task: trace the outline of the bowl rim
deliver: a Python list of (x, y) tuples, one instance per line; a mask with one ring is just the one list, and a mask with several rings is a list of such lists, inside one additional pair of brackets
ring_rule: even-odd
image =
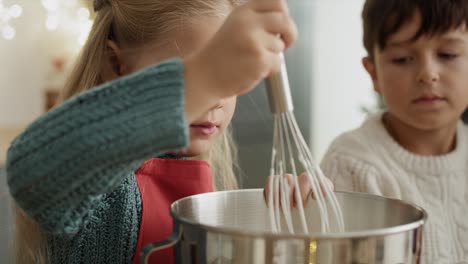
[[(172, 203), (170, 209), (170, 214), (175, 223), (178, 223), (191, 226), (215, 233), (221, 233), (226, 235), (259, 238), (264, 238), (280, 240), (285, 239), (300, 239), (323, 240), (329, 240), (349, 238), (357, 239), (362, 238), (385, 236), (416, 230), (424, 225), (428, 218), (426, 211), (421, 207), (409, 202), (399, 199), (359, 192), (334, 191), (335, 193), (348, 194), (367, 197), (370, 198), (388, 200), (410, 207), (418, 211), (421, 215), (420, 219), (406, 224), (395, 226), (363, 231), (331, 232), (332, 233), (313, 232), (306, 234), (274, 233), (262, 231), (243, 230), (236, 228), (213, 226), (199, 223), (189, 219), (178, 216), (175, 212), (175, 208), (181, 203), (186, 200), (189, 200), (201, 196), (215, 195), (220, 193), (241, 192), (263, 192), (263, 189), (241, 189), (239, 190), (233, 190), (221, 191), (198, 194), (182, 198)], [(172, 230), (176, 230), (174, 226)]]

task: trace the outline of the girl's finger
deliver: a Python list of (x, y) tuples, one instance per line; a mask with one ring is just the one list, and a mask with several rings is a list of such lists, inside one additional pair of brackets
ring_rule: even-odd
[(289, 189), (288, 187), (288, 191), (289, 190), (288, 194), (291, 208), (295, 206), (294, 197), (294, 192), (295, 186), (294, 182), (293, 175), (289, 174), (286, 174), (286, 178)]
[[(325, 177), (325, 181), (328, 186), (330, 187), (331, 191), (333, 191), (334, 190), (334, 186), (332, 181), (329, 179)], [(326, 192), (326, 191), (323, 186), (320, 186), (321, 193), (322, 192), (325, 196)], [(313, 191), (312, 194), (312, 198), (315, 199), (316, 199), (317, 196), (316, 195)]]
[(257, 37), (261, 38), (260, 40), (268, 51), (275, 54), (279, 54), (279, 53), (284, 51), (286, 47), (286, 46), (283, 40), (277, 36), (270, 34), (266, 32), (259, 32), (258, 34), (257, 32)]
[(307, 176), (306, 173), (303, 173), (299, 176), (298, 181), (300, 188), (301, 193), (301, 197), (303, 204), (304, 208), (307, 205), (308, 199), (312, 191), (312, 188), (310, 184)]
[[(294, 195), (294, 191), (295, 187), (294, 184), (293, 177), (291, 174), (287, 174), (285, 178), (285, 182), (287, 185), (285, 189), (288, 190), (288, 195), (291, 207), (294, 206), (294, 200), (295, 202)], [(270, 179), (273, 177), (269, 176), (266, 179), (263, 192), (263, 196), (266, 203), (268, 207), (272, 205), (269, 204), (269, 199), (270, 191), (272, 191), (270, 188)], [(272, 196), (273, 194), (273, 206), (275, 205), (276, 195), (278, 195), (279, 205), (281, 209), (281, 204), (282, 192), (276, 193), (273, 190)], [(280, 186), (280, 191), (282, 187), (284, 186)]]
[(274, 53), (270, 52), (269, 56), (270, 66), (270, 70), (269, 74), (274, 74), (280, 72), (283, 61), (283, 59), (278, 53)]
[(284, 42), (286, 47), (289, 47), (297, 38), (297, 28), (294, 22), (290, 16), (284, 13), (275, 12), (273, 13), (266, 13), (259, 17), (260, 22), (265, 30), (275, 36), (279, 35)]

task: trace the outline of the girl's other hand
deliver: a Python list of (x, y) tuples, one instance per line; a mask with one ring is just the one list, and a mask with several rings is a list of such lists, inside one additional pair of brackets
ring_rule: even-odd
[[(298, 178), (298, 183), (301, 195), (302, 201), (304, 208), (307, 204), (310, 194), (314, 200), (316, 195), (312, 192), (312, 188), (309, 182), (307, 174), (304, 171)], [(287, 182), (289, 186), (289, 199), (291, 202), (290, 207), (296, 207), (297, 203), (295, 191), (295, 186), (294, 182), (293, 175), (287, 173)], [(269, 199), (270, 187), (269, 189), (270, 180), (271, 176), (267, 176), (265, 183), (264, 192), (263, 191), (265, 201), (269, 207), (268, 201)], [(325, 178), (332, 191), (334, 188), (333, 183), (327, 178)], [(279, 197), (279, 201), (281, 201), (281, 197)], [(275, 201), (275, 195), (273, 198)]]

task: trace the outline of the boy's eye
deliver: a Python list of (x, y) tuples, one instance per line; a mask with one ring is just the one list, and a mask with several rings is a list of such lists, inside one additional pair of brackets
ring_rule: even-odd
[(439, 57), (443, 58), (444, 59), (454, 59), (458, 57), (458, 54), (453, 53), (441, 52), (443, 53), (439, 53)]
[(406, 64), (412, 61), (411, 57), (400, 57), (392, 59), (392, 63), (397, 64)]

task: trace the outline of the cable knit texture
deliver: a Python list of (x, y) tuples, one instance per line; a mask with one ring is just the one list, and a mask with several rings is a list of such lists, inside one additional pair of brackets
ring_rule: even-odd
[(424, 227), (422, 257), (422, 264), (455, 264), (468, 263), (468, 135), (468, 127), (461, 122), (458, 124), (455, 150), (445, 155), (437, 156), (422, 156), (411, 153), (398, 144), (387, 132), (382, 122), (382, 112), (370, 117), (360, 128), (342, 135), (333, 142), (323, 160), (322, 165), (324, 172), (334, 182), (336, 190), (365, 192), (404, 200), (423, 207), (428, 213), (428, 221)]
[(183, 63), (177, 59), (172, 59), (103, 85), (75, 97), (38, 119), (14, 140), (8, 152), (7, 169), (10, 192), (17, 204), (47, 232), (48, 250), (51, 263), (130, 263), (136, 246), (141, 213), (140, 195), (133, 172), (138, 168), (145, 159), (170, 151), (185, 148), (189, 142), (184, 110)]

